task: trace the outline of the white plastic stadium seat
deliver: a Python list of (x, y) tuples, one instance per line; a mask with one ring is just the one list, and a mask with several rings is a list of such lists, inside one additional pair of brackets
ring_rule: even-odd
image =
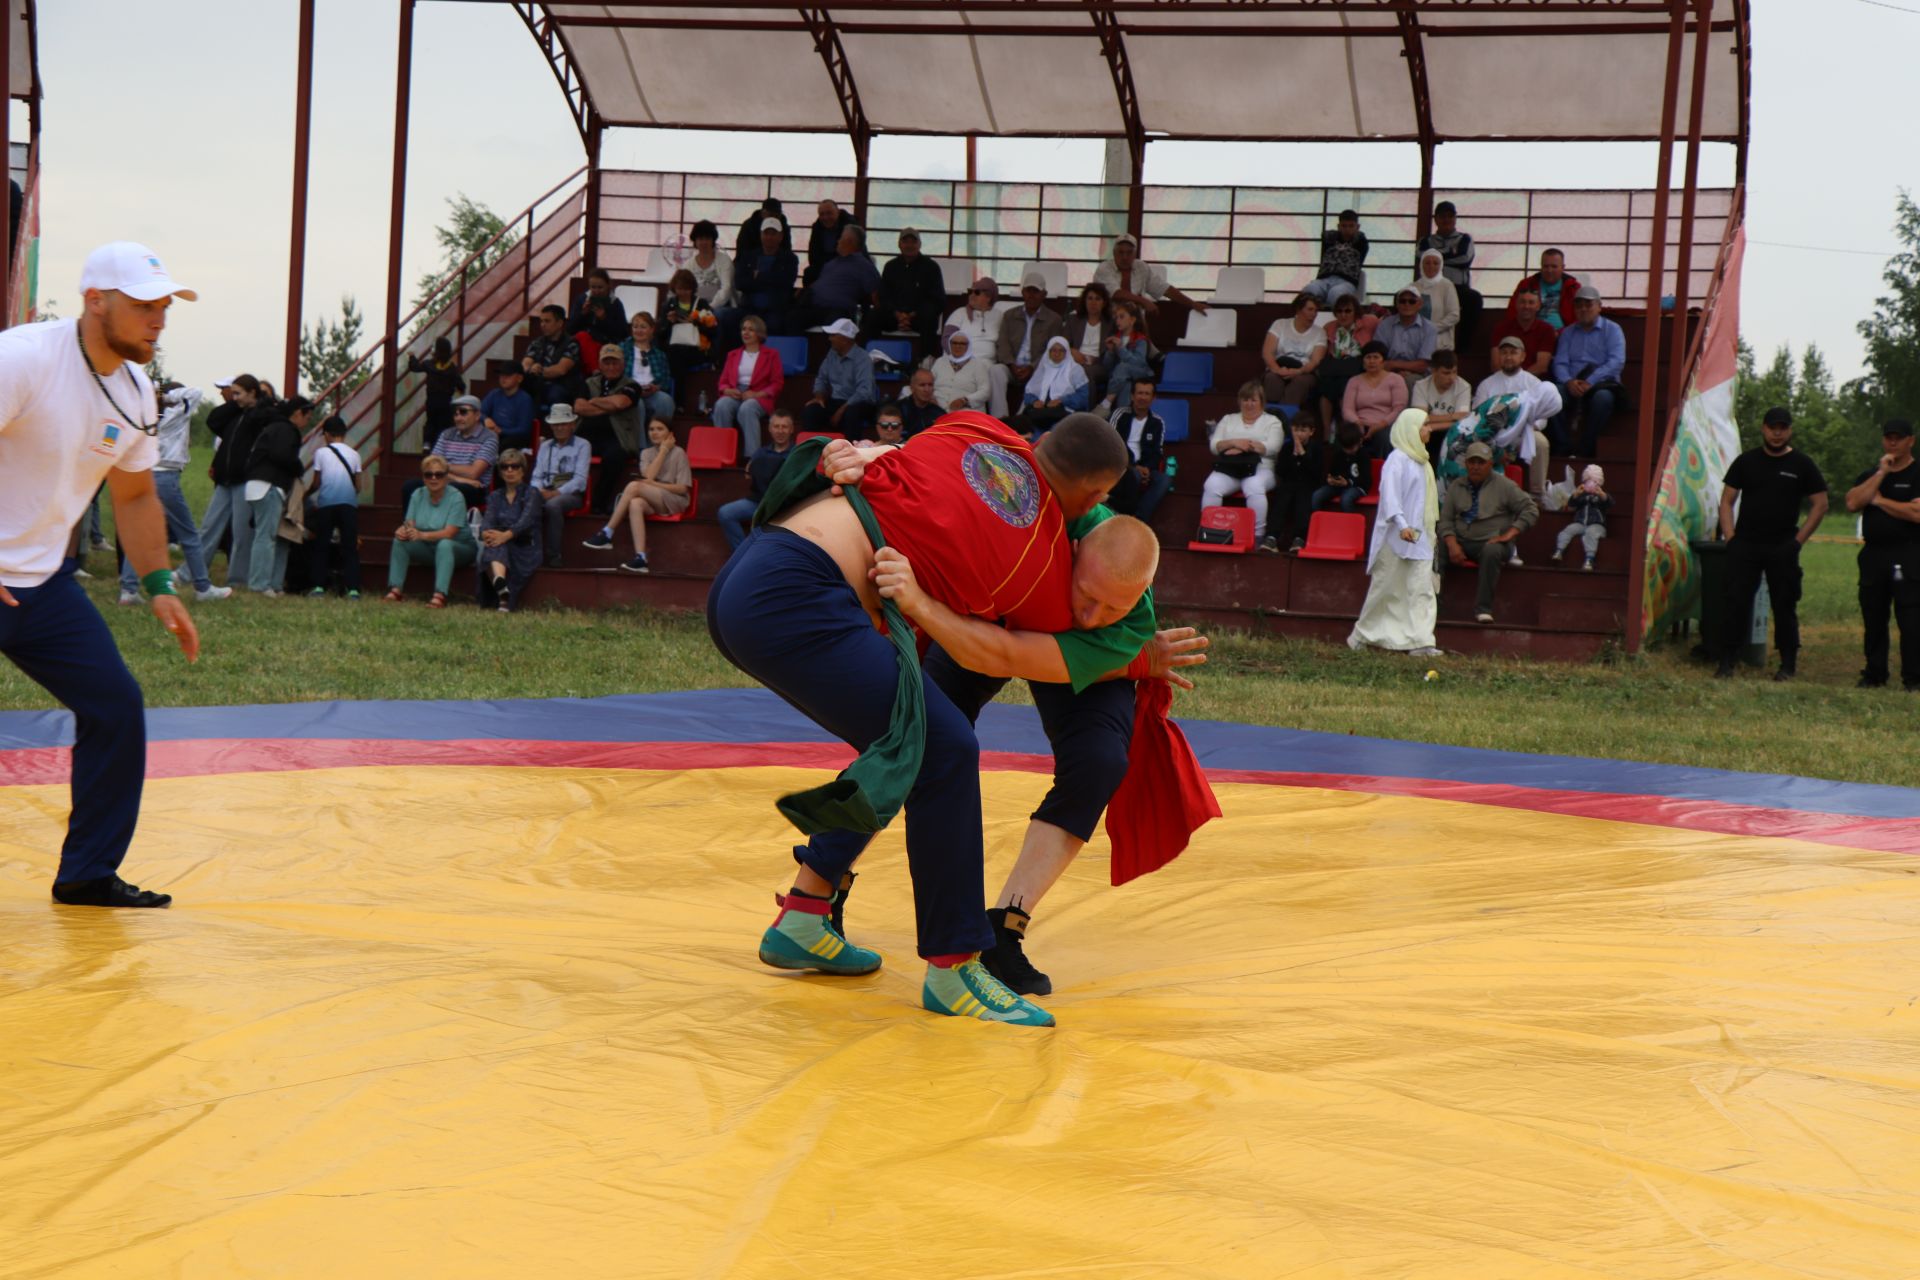
[(973, 262), (944, 258), (938, 259), (942, 274), (944, 291), (950, 296), (957, 296), (965, 298), (975, 278), (975, 268)]
[(654, 285), (626, 284), (616, 286), (613, 292), (616, 299), (620, 301), (629, 317), (642, 312), (657, 314), (659, 291)]
[(1068, 280), (1068, 265), (1062, 261), (1050, 261), (1046, 262), (1029, 262), (1022, 265), (1019, 278), (1023, 279), (1028, 272), (1033, 271), (1039, 272), (1047, 281), (1047, 295), (1051, 298), (1062, 298), (1067, 296)]
[(1188, 311), (1186, 329), (1180, 343), (1181, 347), (1230, 348), (1236, 345), (1238, 311), (1232, 308), (1211, 304), (1207, 313), (1203, 315), (1196, 311)]
[(1258, 266), (1222, 266), (1218, 272), (1215, 288), (1209, 302), (1231, 305), (1258, 305), (1264, 302), (1265, 288), (1265, 269)]

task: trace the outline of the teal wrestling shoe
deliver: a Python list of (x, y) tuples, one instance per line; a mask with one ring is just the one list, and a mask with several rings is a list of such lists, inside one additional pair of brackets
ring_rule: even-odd
[(950, 1016), (966, 1017), (1021, 1026), (1052, 1027), (1055, 1023), (1054, 1017), (1038, 1005), (1016, 994), (992, 975), (976, 957), (949, 969), (929, 964), (922, 994), (923, 1006), (929, 1011)]
[(763, 963), (780, 969), (807, 970), (840, 975), (859, 975), (874, 972), (882, 966), (880, 953), (849, 944), (832, 926), (828, 918), (830, 900), (790, 895), (776, 898), (783, 910), (763, 935), (758, 954)]

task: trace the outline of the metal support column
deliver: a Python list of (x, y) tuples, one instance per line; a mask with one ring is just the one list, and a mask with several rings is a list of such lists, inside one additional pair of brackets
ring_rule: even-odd
[(1406, 60), (1421, 157), (1421, 182), (1417, 205), (1416, 243), (1430, 231), (1433, 201), (1433, 168), (1438, 141), (1433, 123), (1430, 93), (1424, 55), (1424, 45), (1417, 12), (1407, 8), (1399, 13), (1398, 21), (1403, 43), (1402, 56)]
[(382, 376), (380, 436), (383, 454), (391, 455), (397, 433), (396, 415), (400, 346), (399, 324), (402, 281), (402, 247), (406, 182), (414, 0), (398, 0), (399, 14), (394, 133), (392, 164), (388, 272), (385, 318), (385, 347)]
[(589, 127), (586, 137), (587, 174), (584, 197), (585, 205), (583, 263), (585, 269), (590, 270), (599, 265), (600, 251), (601, 157), (605, 126), (595, 111), (589, 110)]
[[(1705, 88), (1707, 74), (1711, 11), (1711, 0), (1696, 0), (1696, 15), (1688, 129), (1688, 150), (1684, 168), (1680, 241), (1678, 246), (1675, 318), (1669, 346), (1668, 366), (1674, 379), (1680, 379), (1688, 345), (1687, 317), (1690, 300), (1690, 280)], [(1675, 383), (1675, 395), (1685, 395), (1686, 388)]]
[(282, 385), (286, 396), (294, 395), (298, 385), (308, 198), (315, 0), (300, 0), (298, 35), (292, 198), (284, 369)]

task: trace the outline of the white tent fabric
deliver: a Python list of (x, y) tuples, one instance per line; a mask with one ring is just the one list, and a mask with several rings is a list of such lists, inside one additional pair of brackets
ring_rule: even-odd
[[(1395, 13), (1359, 2), (1312, 11), (1173, 7), (1115, 9), (1148, 137), (1327, 140), (1414, 139), (1420, 134), (1405, 41)], [(1114, 83), (1090, 13), (1034, 8), (1022, 0), (965, 0), (945, 6), (821, 7), (836, 26), (863, 113), (875, 132), (1120, 137), (1125, 131)], [(1668, 50), (1664, 16), (1641, 5), (1618, 11), (1602, 0), (1575, 12), (1512, 0), (1457, 0), (1418, 11), (1434, 132), (1440, 140), (1550, 138), (1657, 139)], [(610, 125), (840, 131), (846, 119), (800, 6), (747, 5), (547, 4), (599, 116)], [(1736, 20), (1745, 0), (1715, 0), (1709, 47), (1704, 136), (1730, 142), (1742, 131)], [(1677, 128), (1685, 133), (1692, 38), (1682, 65)]]

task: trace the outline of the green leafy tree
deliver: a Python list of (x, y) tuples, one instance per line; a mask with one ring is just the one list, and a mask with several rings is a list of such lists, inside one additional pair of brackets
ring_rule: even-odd
[[(465, 271), (465, 283), (470, 283), (503, 257), (518, 243), (519, 233), (501, 234), (505, 227), (503, 220), (485, 205), (471, 199), (462, 192), (447, 201), (450, 211), (447, 221), (435, 228), (436, 239), (444, 254), (440, 266), (419, 278), (414, 305), (430, 303), (468, 257), (494, 241)], [(450, 289), (422, 313), (409, 335), (410, 339), (422, 331), (444, 304), (451, 301), (455, 291)]]
[(1848, 386), (1864, 425), (1873, 435), (1877, 446), (1879, 427), (1887, 418), (1920, 416), (1920, 208), (1904, 188), (1898, 195), (1894, 231), (1904, 249), (1889, 260), (1882, 277), (1889, 291), (1877, 300), (1875, 313), (1857, 326), (1865, 342), (1866, 374)]
[[(342, 295), (339, 320), (322, 320), (312, 327), (303, 324), (299, 348), (299, 369), (309, 395), (320, 396), (353, 366), (360, 353), (364, 332), (364, 318), (353, 295)], [(337, 389), (318, 402), (318, 407), (325, 413), (337, 412), (345, 400), (370, 377), (370, 366), (362, 365)]]
[(1738, 345), (1739, 357), (1735, 386), (1735, 414), (1742, 449), (1755, 447), (1760, 442), (1760, 423), (1767, 409), (1776, 406), (1791, 406), (1794, 390), (1794, 364), (1790, 350), (1784, 346), (1778, 349), (1765, 373), (1757, 373), (1754, 352), (1742, 339)]

